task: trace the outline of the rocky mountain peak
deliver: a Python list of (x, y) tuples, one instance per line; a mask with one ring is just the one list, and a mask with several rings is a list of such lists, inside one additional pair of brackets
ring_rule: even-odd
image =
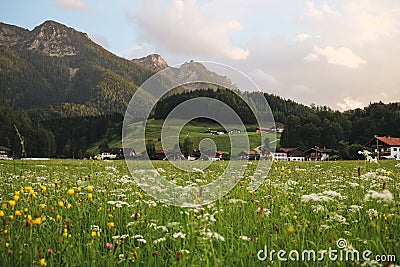
[(86, 34), (79, 33), (75, 30), (64, 25), (53, 21), (47, 21), (42, 24), (36, 27), (32, 32), (32, 39), (27, 46), (27, 50), (39, 50), (46, 54), (50, 56), (55, 56), (59, 57), (76, 55), (79, 51), (78, 50), (71, 41), (77, 34), (81, 34), (87, 38), (88, 38)]
[(158, 54), (150, 54), (148, 56), (136, 59), (132, 59), (132, 63), (133, 62), (145, 68), (147, 68), (157, 72), (164, 69), (169, 67), (166, 61)]
[(13, 46), (20, 42), (30, 33), (28, 30), (15, 26), (7, 24), (0, 22), (0, 45), (7, 46)]

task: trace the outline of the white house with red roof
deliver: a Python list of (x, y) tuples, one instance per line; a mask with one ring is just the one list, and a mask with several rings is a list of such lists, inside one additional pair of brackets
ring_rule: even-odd
[(383, 158), (400, 160), (400, 138), (396, 137), (384, 136), (376, 136), (375, 138), (368, 143), (367, 142), (367, 146), (371, 147), (375, 153), (378, 159), (379, 158)]

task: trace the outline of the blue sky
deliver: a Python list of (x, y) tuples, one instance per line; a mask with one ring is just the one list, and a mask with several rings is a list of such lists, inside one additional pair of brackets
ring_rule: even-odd
[(46, 20), (54, 20), (88, 34), (93, 40), (112, 52), (128, 59), (145, 56), (150, 53), (160, 53), (171, 66), (190, 60), (205, 60), (218, 62), (232, 66), (249, 75), (263, 91), (273, 93), (308, 105), (312, 103), (323, 105), (342, 110), (364, 106), (377, 101), (389, 102), (400, 101), (399, 76), (400, 52), (400, 1), (380, 0), (293, 1), (285, 0), (164, 0), (116, 0), (112, 1), (98, 0), (51, 0), (33, 1), (14, 0), (3, 3), (0, 12), (0, 21), (20, 26), (31, 30)]

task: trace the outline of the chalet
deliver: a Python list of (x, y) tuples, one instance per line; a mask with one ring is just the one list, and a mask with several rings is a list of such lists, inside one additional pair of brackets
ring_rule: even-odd
[(258, 159), (260, 157), (260, 153), (256, 151), (252, 150), (254, 151), (242, 151), (239, 153), (238, 154), (239, 158), (246, 160), (251, 160)]
[(101, 148), (100, 151), (100, 156), (101, 160), (106, 160), (119, 159), (123, 159), (124, 157), (124, 152), (123, 148)]
[(297, 147), (295, 148), (277, 148), (275, 152), (271, 152), (272, 156), (272, 160), (273, 159), (281, 161), (305, 161), (305, 153)]
[(241, 132), (241, 130), (239, 129), (232, 129), (228, 131), (228, 134), (240, 134)]
[(400, 160), (400, 138), (396, 137), (385, 136), (383, 137), (377, 136), (365, 145), (370, 148), (371, 148), (378, 159), (380, 158), (393, 159)]
[(197, 160), (204, 160), (217, 161), (221, 160), (223, 155), (225, 154), (229, 154), (227, 152), (219, 151), (203, 150), (204, 151), (195, 150), (188, 156), (188, 160), (190, 161)]
[(12, 150), (6, 147), (2, 146), (0, 146), (0, 160), (11, 160), (13, 159), (11, 155), (11, 152)]
[(222, 130), (207, 130), (206, 132), (207, 134), (218, 135), (222, 135), (227, 133), (226, 131)]
[(268, 131), (271, 133), (281, 133), (285, 130), (284, 129), (282, 126), (278, 125), (274, 126)]
[(268, 128), (257, 127), (256, 129), (256, 133), (266, 133), (270, 132), (270, 130), (272, 129)]
[(338, 151), (334, 149), (324, 148), (315, 147), (305, 151), (305, 159), (308, 161), (324, 161), (329, 160), (329, 158), (333, 156), (338, 154)]

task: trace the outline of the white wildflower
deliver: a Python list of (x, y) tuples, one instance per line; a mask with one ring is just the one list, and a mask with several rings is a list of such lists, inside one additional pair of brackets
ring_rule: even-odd
[(246, 200), (240, 199), (229, 199), (229, 201), (227, 202), (235, 204), (236, 203), (243, 203), (243, 204), (248, 202), (244, 201)]
[(386, 189), (382, 191), (382, 193), (377, 192), (372, 190), (367, 191), (369, 192), (365, 195), (365, 200), (367, 201), (371, 199), (375, 199), (389, 202), (393, 201), (393, 196), (391, 192), (388, 190)]
[(355, 213), (362, 209), (364, 207), (357, 205), (352, 205), (350, 206), (349, 207), (349, 211)]
[(178, 232), (173, 234), (173, 238), (180, 238), (185, 239), (186, 236), (187, 235), (181, 232)]
[(147, 241), (145, 239), (141, 238), (140, 239), (136, 239), (137, 241), (142, 243), (146, 244)]
[(138, 234), (134, 236), (131, 238), (138, 239), (143, 239), (144, 237), (142, 235)]
[(251, 238), (250, 238), (246, 236), (240, 236), (239, 238), (246, 241), (251, 241)]
[(321, 196), (314, 193), (313, 193), (309, 195), (304, 195), (301, 197), (301, 201), (303, 202), (316, 201), (316, 202), (323, 201), (329, 201), (333, 199), (327, 196), (321, 195)]
[(203, 231), (199, 233), (203, 235), (204, 235), (208, 238), (213, 238), (221, 241), (225, 241), (224, 237), (217, 233), (218, 232), (213, 232), (208, 229), (207, 231)]
[(153, 241), (153, 243), (154, 245), (159, 243), (162, 242), (166, 241), (166, 238), (162, 237), (162, 238), (157, 239)]

